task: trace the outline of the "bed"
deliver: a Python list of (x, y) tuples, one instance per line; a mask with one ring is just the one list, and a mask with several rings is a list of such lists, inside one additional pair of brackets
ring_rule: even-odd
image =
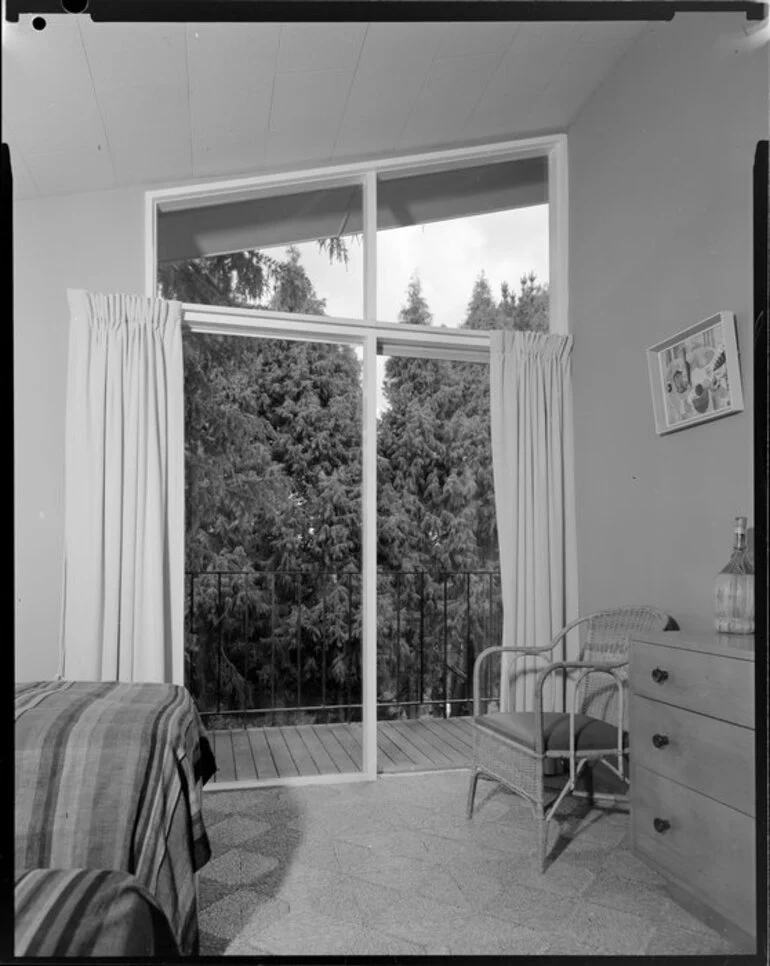
[[(175, 685), (50, 681), (15, 685), (15, 876), (39, 870), (96, 870), (126, 874), (163, 912), (180, 955), (194, 955), (199, 950), (195, 874), (211, 857), (201, 811), (202, 785), (213, 775), (216, 766), (195, 705), (186, 689)], [(115, 890), (116, 882), (97, 879), (91, 881), (92, 893), (100, 885)], [(40, 891), (38, 903), (52, 892)]]
[(63, 957), (138, 957), (153, 956), (167, 959), (180, 955), (166, 915), (152, 895), (140, 885), (136, 877), (122, 872), (94, 869), (37, 869), (18, 871), (15, 876), (15, 956), (20, 957), (44, 956)]

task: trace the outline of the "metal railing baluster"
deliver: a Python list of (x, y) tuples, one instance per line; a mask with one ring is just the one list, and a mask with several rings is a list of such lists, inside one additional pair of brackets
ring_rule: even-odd
[(302, 576), (299, 572), (295, 574), (296, 580), (296, 598), (297, 616), (296, 633), (297, 655), (297, 702), (298, 706), (302, 706), (301, 693), (301, 680), (302, 676), (301, 657), (301, 640), (302, 636), (301, 613), (301, 580)]
[[(271, 722), (279, 711), (308, 711), (329, 716), (343, 712), (337, 721), (359, 716), (360, 696), (356, 697), (360, 676), (360, 656), (354, 627), (361, 594), (354, 601), (353, 572), (267, 571), (258, 572), (188, 571), (189, 686), (209, 714), (268, 715)], [(486, 578), (480, 587), (482, 597), (486, 585), (487, 601), (479, 600), (480, 629), (487, 645), (496, 643), (501, 633), (499, 572), (485, 571), (429, 572), (417, 570), (382, 571), (382, 593), (389, 595), (396, 613), (388, 635), (379, 642), (391, 649), (384, 661), (386, 684), (393, 689), (393, 700), (378, 700), (378, 708), (403, 708), (411, 718), (424, 712), (448, 717), (466, 706), (475, 653), (473, 575)], [(339, 619), (340, 642), (348, 672), (338, 692), (337, 704), (330, 703), (328, 650), (335, 619)], [(198, 620), (199, 583), (202, 576), (216, 578), (213, 623)], [(309, 593), (320, 605), (320, 625), (308, 638), (303, 623), (303, 600)], [(303, 678), (303, 654), (315, 638), (312, 653), (319, 662), (321, 680), (309, 678), (311, 693), (306, 696)], [(216, 641), (216, 696), (206, 691), (204, 651)], [(296, 684), (290, 707), (284, 707), (292, 685), (283, 683), (282, 673), (292, 674), (293, 663), (286, 651), (286, 631), (296, 647)], [(249, 687), (249, 675), (253, 669), (260, 679), (269, 677), (269, 708), (261, 706), (268, 689)], [(225, 617), (234, 598), (243, 595), (243, 614), (233, 611), (234, 625), (228, 632)], [(269, 618), (259, 605), (256, 629), (250, 610), (265, 592), (269, 597)], [(241, 671), (225, 653), (226, 646), (245, 648)], [(417, 647), (409, 652), (408, 680), (404, 682), (403, 634)], [(339, 614), (330, 610), (329, 593), (344, 591)], [(296, 609), (292, 631), (286, 623), (293, 596)], [(456, 692), (455, 675), (464, 678), (464, 687)], [(224, 670), (228, 670), (228, 695), (223, 694)], [(269, 626), (269, 650), (260, 643)], [(315, 576), (320, 580), (317, 588), (304, 584)], [(434, 627), (440, 613), (444, 627)], [(401, 611), (408, 606), (406, 625)], [(435, 598), (441, 585), (441, 603)], [(225, 589), (223, 576), (232, 582)], [(494, 687), (492, 674), (486, 684)], [(284, 591), (279, 582), (286, 577)], [(464, 616), (464, 635), (460, 622)]]
[(217, 655), (217, 712), (221, 711), (221, 661), (223, 642), (223, 630), (224, 618), (222, 608), (222, 574), (218, 573), (218, 609), (219, 631), (219, 645)]

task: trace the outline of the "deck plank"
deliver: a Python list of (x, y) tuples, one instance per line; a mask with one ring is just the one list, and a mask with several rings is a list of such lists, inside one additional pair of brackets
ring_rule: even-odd
[(280, 777), (300, 775), (298, 771), (280, 728), (275, 727), (265, 729), (265, 735), (277, 770)]
[(247, 780), (254, 780), (256, 776), (256, 769), (250, 746), (248, 733), (245, 727), (233, 728), (230, 736), (232, 743), (236, 780), (240, 781)]
[(231, 782), (236, 780), (235, 765), (232, 746), (231, 733), (229, 729), (224, 729), (213, 732), (215, 739), (217, 771), (216, 777), (219, 782)]
[(385, 722), (378, 722), (377, 733), (377, 750), (378, 760), (377, 764), (378, 772), (396, 772), (402, 769), (408, 770), (413, 767), (414, 763), (387, 735), (381, 726)]
[(448, 723), (429, 718), (425, 718), (424, 723), (425, 727), (434, 735), (447, 755), (453, 760), (466, 757), (469, 762), (472, 752), (472, 743), (463, 736), (456, 734), (452, 728), (444, 726)]
[(423, 733), (424, 727), (419, 720), (413, 720), (408, 722), (402, 721), (395, 724), (396, 730), (428, 759), (430, 763), (430, 767), (435, 767), (439, 764), (443, 764), (447, 761), (447, 757), (438, 752), (430, 741), (426, 739)]
[(314, 730), (323, 746), (334, 762), (336, 770), (340, 773), (348, 773), (356, 768), (355, 759), (351, 758), (350, 754), (331, 730), (331, 726), (327, 724), (323, 725), (314, 725)]
[(353, 768), (348, 764), (343, 770), (347, 772), (353, 771), (360, 771), (362, 766), (362, 747), (358, 735), (362, 729), (360, 724), (353, 726), (349, 724), (338, 723), (325, 726), (329, 733), (335, 737), (342, 747), (352, 763)]
[(452, 765), (453, 755), (445, 751), (446, 745), (442, 743), (430, 729), (424, 720), (419, 719), (410, 723), (408, 734), (411, 740), (416, 743), (421, 742), (426, 754), (431, 758), (434, 765)]
[(431, 757), (422, 749), (410, 739), (403, 722), (381, 722), (378, 727), (382, 728), (383, 733), (412, 761), (412, 770), (422, 768), (430, 768), (433, 763)]
[(248, 728), (248, 734), (258, 779), (271, 779), (279, 777), (279, 773), (272, 755), (265, 733), (266, 728)]
[(297, 726), (297, 731), (311, 755), (320, 774), (332, 774), (339, 773), (339, 767), (326, 748), (316, 732), (316, 727), (312, 725)]
[(474, 727), (473, 718), (468, 716), (460, 716), (456, 717), (451, 717), (442, 723), (457, 734), (466, 738), (472, 746), (474, 733)]
[(299, 775), (315, 775), (320, 774), (317, 764), (300, 736), (298, 727), (282, 726), (280, 732), (284, 739), (297, 769)]

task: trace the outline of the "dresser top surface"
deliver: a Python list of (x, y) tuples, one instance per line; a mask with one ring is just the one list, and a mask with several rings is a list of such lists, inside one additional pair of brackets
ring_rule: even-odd
[(753, 634), (742, 635), (734, 634), (720, 634), (713, 632), (668, 631), (660, 633), (638, 633), (633, 636), (635, 641), (650, 643), (662, 646), (723, 656), (743, 660), (754, 661), (755, 651), (755, 638)]

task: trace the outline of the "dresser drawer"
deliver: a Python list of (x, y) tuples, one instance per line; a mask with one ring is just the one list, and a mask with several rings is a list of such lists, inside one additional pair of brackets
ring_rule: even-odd
[(634, 694), (631, 699), (630, 716), (630, 755), (636, 764), (650, 771), (679, 782), (751, 816), (755, 815), (755, 735), (753, 730), (721, 720), (700, 715)]
[[(736, 810), (634, 764), (631, 777), (634, 797), (632, 811), (632, 838), (633, 850), (675, 881), (695, 889), (714, 909), (752, 935), (756, 934), (756, 860), (754, 820)], [(669, 823), (663, 832), (656, 831), (655, 819)]]
[(630, 690), (634, 693), (748, 727), (754, 728), (754, 662), (658, 645), (635, 640), (632, 644), (629, 678)]

